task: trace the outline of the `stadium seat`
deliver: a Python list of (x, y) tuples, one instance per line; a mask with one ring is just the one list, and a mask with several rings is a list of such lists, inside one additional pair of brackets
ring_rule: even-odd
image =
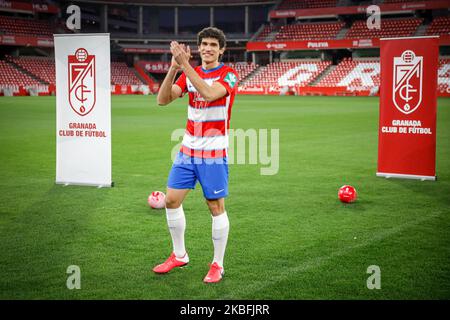
[(429, 26), (426, 32), (427, 35), (450, 35), (450, 17), (437, 17), (439, 18), (435, 18)]
[[(13, 66), (16, 65), (20, 68), (23, 68), (37, 78), (48, 84), (55, 84), (55, 62), (53, 58), (32, 56), (12, 57), (8, 56), (7, 61), (0, 61), (3, 63), (3, 67), (0, 71), (2, 81), (1, 84), (27, 85), (30, 83), (37, 84), (41, 84), (41, 82), (30, 77)], [(111, 62), (111, 84), (124, 85), (140, 85), (144, 84), (124, 62)], [(18, 73), (20, 75), (13, 76)]]
[(318, 87), (347, 87), (353, 91), (372, 90), (372, 89), (380, 86), (380, 64), (378, 58), (360, 59), (354, 59), (344, 58), (336, 67), (332, 72), (320, 80), (316, 85)]
[(0, 60), (0, 85), (14, 85), (23, 86), (38, 85), (42, 84), (41, 82), (20, 71), (10, 63), (6, 61)]
[(293, 9), (300, 9), (317, 8), (332, 7), (336, 7), (337, 3), (337, 0), (285, 0), (279, 5), (278, 10)]
[[(409, 3), (413, 1), (410, 0), (384, 0), (383, 3)], [(423, 1), (433, 1), (431, 0), (420, 0)]]
[(298, 23), (290, 25), (282, 26), (280, 30), (276, 36), (276, 40), (280, 41), (293, 40), (298, 40), (331, 39), (335, 38), (341, 29), (345, 26), (345, 22), (321, 22), (319, 23)]
[(0, 31), (5, 34), (18, 35), (35, 36), (48, 37), (52, 37), (56, 31), (53, 24), (46, 20), (41, 20), (25, 18), (21, 18), (4, 16), (0, 16)]
[(381, 21), (381, 29), (368, 29), (366, 20), (359, 20), (354, 22), (351, 27), (346, 36), (347, 39), (375, 38), (390, 37), (402, 37), (413, 36), (419, 26), (422, 24), (423, 20), (422, 18), (409, 18), (391, 19), (387, 19), (383, 18)]
[(443, 93), (450, 93), (450, 58), (442, 58), (439, 60), (438, 75), (438, 92)]
[(332, 63), (330, 61), (302, 60), (304, 61), (282, 62), (276, 62), (260, 68), (258, 71), (245, 82), (245, 86), (305, 86), (312, 81)]
[(19, 66), (24, 69), (31, 73), (35, 76), (48, 84), (55, 84), (56, 81), (55, 76), (55, 62), (53, 58), (43, 57), (28, 57), (24, 56), (22, 57), (9, 57), (8, 60)]
[(111, 82), (112, 84), (123, 85), (140, 85), (144, 84), (136, 75), (132, 70), (132, 68), (129, 68), (125, 63), (121, 62), (111, 62)]
[(268, 40), (267, 37), (268, 35), (274, 31), (277, 31), (278, 29), (278, 27), (276, 26), (268, 25), (263, 28), (263, 29), (258, 35), (255, 40), (256, 41), (264, 41)]
[(239, 76), (239, 80), (237, 81), (241, 82), (245, 80), (258, 66), (257, 64), (244, 62), (239, 62), (235, 63), (227, 63), (225, 64), (229, 66), (234, 69), (235, 69)]

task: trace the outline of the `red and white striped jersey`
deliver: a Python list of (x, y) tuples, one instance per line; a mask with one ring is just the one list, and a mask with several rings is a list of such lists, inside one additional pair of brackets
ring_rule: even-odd
[(203, 69), (200, 65), (194, 69), (205, 82), (211, 86), (214, 82), (218, 82), (224, 86), (227, 92), (226, 96), (211, 102), (206, 102), (183, 72), (175, 83), (182, 89), (183, 94), (188, 92), (189, 96), (188, 115), (186, 130), (183, 138), (181, 150), (186, 155), (202, 158), (217, 158), (227, 156), (228, 140), (228, 133), (232, 108), (238, 85), (238, 76), (235, 70), (221, 63), (218, 67), (208, 70)]

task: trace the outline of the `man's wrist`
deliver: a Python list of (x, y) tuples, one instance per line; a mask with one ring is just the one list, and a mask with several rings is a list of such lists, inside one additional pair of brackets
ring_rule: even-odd
[(175, 72), (175, 73), (179, 71), (180, 69), (181, 68), (171, 65), (169, 69), (169, 72)]
[(186, 62), (183, 62), (180, 66), (183, 71), (190, 67), (189, 61), (184, 61)]

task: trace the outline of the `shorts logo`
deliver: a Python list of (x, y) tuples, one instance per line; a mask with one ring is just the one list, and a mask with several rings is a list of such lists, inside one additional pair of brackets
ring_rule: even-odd
[(86, 49), (82, 48), (76, 50), (74, 55), (68, 55), (69, 99), (69, 103), (72, 109), (80, 116), (84, 116), (91, 112), (95, 105), (96, 99), (96, 84), (95, 80), (96, 76), (95, 61), (95, 55), (89, 55)]
[(405, 50), (400, 57), (394, 57), (393, 74), (393, 94), (392, 99), (397, 109), (404, 114), (409, 114), (415, 111), (420, 106), (422, 99), (422, 90), (423, 58), (422, 56), (416, 56), (414, 52), (410, 50)]

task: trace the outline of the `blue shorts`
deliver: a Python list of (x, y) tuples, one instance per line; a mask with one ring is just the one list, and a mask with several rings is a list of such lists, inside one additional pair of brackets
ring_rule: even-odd
[(204, 159), (192, 157), (179, 152), (176, 157), (169, 174), (167, 186), (173, 189), (194, 189), (198, 180), (202, 188), (204, 196), (207, 200), (212, 200), (226, 197), (228, 194), (228, 161), (226, 157), (217, 159)]

